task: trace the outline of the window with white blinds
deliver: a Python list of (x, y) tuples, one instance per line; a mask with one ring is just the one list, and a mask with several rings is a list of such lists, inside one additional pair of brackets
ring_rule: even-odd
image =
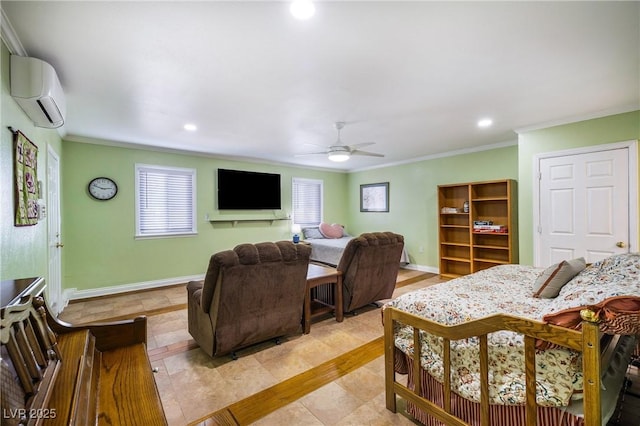
[(293, 192), (292, 196), (293, 204), (293, 223), (303, 226), (312, 226), (320, 224), (322, 220), (323, 206), (323, 201), (322, 197), (323, 191), (323, 181), (303, 178), (293, 178), (292, 184)]
[(182, 235), (196, 233), (196, 204), (195, 199), (196, 171), (192, 169), (136, 164), (135, 168), (136, 184), (136, 237)]

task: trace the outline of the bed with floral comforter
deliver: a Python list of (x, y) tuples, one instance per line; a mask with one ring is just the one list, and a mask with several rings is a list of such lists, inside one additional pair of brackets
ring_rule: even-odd
[[(640, 333), (640, 253), (613, 256), (589, 266), (563, 286), (556, 298), (533, 298), (535, 281), (545, 269), (519, 265), (501, 265), (430, 287), (405, 294), (387, 303), (384, 308), (389, 306), (444, 325), (457, 325), (496, 314), (508, 314), (523, 318), (576, 328), (580, 325), (579, 310), (587, 306), (594, 308), (604, 317), (621, 319), (627, 333)], [(495, 405), (525, 405), (524, 336), (510, 331), (501, 331), (488, 334), (489, 388), (489, 403)], [(582, 353), (565, 348), (555, 346), (544, 350), (538, 350), (535, 356), (536, 378), (536, 402), (540, 407), (566, 407), (581, 397), (582, 381)], [(456, 395), (475, 403), (480, 403), (479, 356), (478, 338), (451, 341), (451, 389)], [(443, 339), (421, 331), (421, 369), (436, 381), (443, 383)], [(409, 357), (413, 355), (413, 327), (399, 326), (394, 329), (395, 348)], [(603, 321), (601, 331), (617, 332), (610, 322)]]

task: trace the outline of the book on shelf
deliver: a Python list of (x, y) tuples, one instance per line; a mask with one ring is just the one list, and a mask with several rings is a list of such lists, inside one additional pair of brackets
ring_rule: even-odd
[(478, 225), (474, 224), (473, 228), (473, 232), (482, 233), (507, 233), (508, 231), (507, 227), (503, 225)]
[(442, 207), (441, 209), (441, 213), (445, 214), (456, 213), (460, 213), (461, 211), (461, 209), (453, 207)]

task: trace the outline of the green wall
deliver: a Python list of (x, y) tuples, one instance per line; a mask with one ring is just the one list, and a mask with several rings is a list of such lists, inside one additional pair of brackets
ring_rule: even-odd
[[(346, 200), (346, 173), (314, 170), (266, 164), (231, 161), (204, 155), (175, 153), (64, 141), (63, 152), (65, 161), (62, 180), (64, 189), (63, 235), (65, 244), (64, 261), (64, 287), (82, 290), (111, 286), (167, 280), (204, 274), (210, 256), (218, 251), (232, 248), (240, 243), (291, 239), (290, 221), (269, 221), (213, 223), (206, 219), (247, 219), (273, 217), (287, 217), (291, 212), (291, 183), (293, 176), (324, 180), (324, 221), (345, 223), (347, 217)], [(135, 181), (134, 168), (136, 163), (192, 168), (197, 170), (197, 236), (135, 239)], [(222, 213), (215, 209), (215, 174), (218, 167), (282, 174), (282, 211), (231, 211)], [(120, 188), (117, 196), (109, 201), (96, 201), (87, 194), (87, 184), (96, 176), (106, 176), (115, 180)]]
[[(533, 184), (534, 156), (543, 153), (611, 143), (640, 139), (640, 110), (628, 113), (620, 114), (537, 130), (520, 133), (519, 138), (519, 227), (520, 249), (520, 264), (533, 264)], [(630, 202), (638, 202), (638, 197)]]
[(47, 227), (46, 220), (40, 221), (37, 225), (24, 227), (14, 227), (13, 151), (13, 143), (12, 134), (7, 127), (22, 131), (30, 140), (38, 146), (38, 178), (43, 184), (43, 193), (46, 194), (46, 174), (47, 151), (50, 146), (59, 155), (61, 151), (61, 138), (56, 130), (37, 128), (22, 110), (10, 95), (10, 54), (5, 45), (0, 43), (1, 48), (0, 69), (1, 82), (0, 97), (0, 203), (0, 279), (4, 280), (37, 276), (47, 277)]
[[(437, 185), (442, 184), (509, 178), (517, 179), (519, 238), (519, 261), (523, 264), (533, 264), (533, 162), (536, 154), (603, 144), (640, 139), (640, 110), (594, 119), (525, 132), (518, 136), (518, 145), (460, 155), (438, 158), (412, 163), (351, 173), (348, 180), (349, 230), (355, 234), (371, 230), (389, 230), (403, 234), (412, 263), (434, 270), (438, 266)], [(359, 185), (377, 182), (390, 182), (390, 213), (360, 213), (359, 208)]]
[[(350, 231), (355, 234), (373, 230), (383, 230), (396, 232), (405, 236), (405, 245), (412, 263), (434, 271), (438, 268), (438, 207), (437, 186), (443, 184), (502, 179), (518, 179), (518, 146), (514, 145), (489, 150), (425, 160), (417, 162), (353, 173), (349, 175), (348, 188), (349, 218), (348, 222)], [(389, 182), (389, 213), (360, 212), (359, 199), (360, 185), (378, 182)]]
[[(519, 242), (520, 263), (529, 264), (533, 262), (533, 161), (536, 154), (630, 140), (640, 139), (640, 111), (520, 133), (517, 144), (489, 150), (429, 159), (417, 162), (349, 173), (226, 160), (210, 156), (62, 141), (57, 130), (36, 128), (10, 96), (9, 51), (2, 45), (0, 64), (1, 81), (0, 178), (0, 279), (47, 275), (47, 221), (28, 227), (13, 227), (13, 189), (12, 136), (7, 127), (21, 130), (39, 147), (38, 172), (46, 193), (47, 148), (60, 156), (63, 253), (63, 289), (89, 290), (112, 286), (168, 280), (204, 274), (210, 254), (243, 242), (255, 242), (290, 238), (289, 221), (264, 222), (211, 223), (205, 217), (233, 219), (288, 215), (291, 198), (291, 177), (320, 179), (324, 180), (324, 220), (331, 223), (344, 223), (351, 234), (375, 230), (389, 230), (403, 234), (412, 263), (434, 271), (438, 264), (437, 223), (437, 185), (442, 184), (509, 178), (518, 179)], [(187, 237), (135, 239), (134, 164), (141, 163), (193, 168), (197, 169), (197, 235)], [(218, 167), (281, 173), (283, 185), (283, 211), (262, 214), (246, 212), (227, 212), (223, 215), (215, 209), (215, 172)], [(390, 211), (386, 213), (364, 213), (359, 211), (360, 184), (390, 182)], [(86, 185), (94, 177), (103, 175), (114, 178), (119, 186), (119, 194), (109, 202), (98, 202), (87, 196)]]

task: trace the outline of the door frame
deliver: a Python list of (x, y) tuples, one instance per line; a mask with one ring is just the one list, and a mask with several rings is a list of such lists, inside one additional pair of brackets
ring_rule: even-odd
[(629, 251), (640, 251), (638, 244), (639, 239), (638, 230), (638, 213), (639, 209), (638, 202), (638, 140), (625, 141), (552, 152), (538, 154), (534, 156), (533, 179), (533, 242), (534, 266), (540, 266), (540, 259), (541, 235), (539, 231), (541, 214), (540, 209), (540, 179), (541, 175), (540, 166), (541, 161), (545, 159), (621, 149), (628, 149), (628, 188), (629, 210), (628, 214), (629, 226)]

